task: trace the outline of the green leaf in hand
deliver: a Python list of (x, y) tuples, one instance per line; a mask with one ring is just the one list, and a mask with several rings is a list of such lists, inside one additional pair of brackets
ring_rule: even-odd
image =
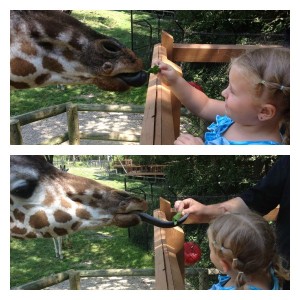
[(180, 212), (176, 213), (173, 217), (172, 220), (175, 226), (176, 225), (177, 225), (178, 220), (182, 217), (182, 213)]
[(147, 72), (147, 73), (151, 74), (149, 73), (157, 74), (160, 70), (159, 66), (158, 65), (154, 65), (154, 66), (148, 69)]

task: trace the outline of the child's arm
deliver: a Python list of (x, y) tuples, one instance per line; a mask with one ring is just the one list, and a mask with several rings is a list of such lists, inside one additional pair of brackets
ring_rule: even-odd
[(195, 137), (189, 134), (182, 134), (175, 140), (174, 144), (177, 145), (203, 145), (204, 143), (202, 139), (198, 137)]
[(209, 98), (207, 95), (191, 86), (185, 79), (178, 75), (176, 71), (169, 65), (159, 61), (157, 64), (159, 65), (160, 71), (158, 74), (162, 81), (169, 85), (172, 91), (176, 97), (180, 100), (182, 104), (194, 114), (200, 117), (210, 121), (214, 121), (217, 114), (218, 115), (225, 115), (225, 102)]

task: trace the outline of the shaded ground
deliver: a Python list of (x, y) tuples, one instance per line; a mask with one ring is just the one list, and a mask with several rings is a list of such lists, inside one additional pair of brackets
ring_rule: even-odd
[[(81, 289), (84, 290), (154, 290), (155, 278), (153, 277), (129, 276), (124, 276), (122, 277), (95, 277), (81, 278), (80, 281)], [(46, 288), (45, 290), (69, 290), (69, 282), (68, 280), (59, 284)]]
[[(143, 115), (141, 114), (108, 113), (104, 112), (78, 112), (79, 118), (79, 131), (86, 133), (96, 132), (103, 133), (118, 132), (124, 134), (133, 134), (140, 135), (142, 126)], [(23, 143), (28, 145), (39, 144), (43, 141), (59, 135), (64, 134), (67, 130), (67, 120), (66, 113), (65, 113), (46, 119), (34, 122), (21, 127), (23, 139)], [(107, 141), (81, 140), (81, 144), (135, 144), (139, 144), (132, 142), (119, 142)]]

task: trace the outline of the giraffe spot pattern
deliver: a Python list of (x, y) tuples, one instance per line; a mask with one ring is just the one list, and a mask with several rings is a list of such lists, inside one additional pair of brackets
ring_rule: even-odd
[(93, 207), (94, 208), (100, 207), (99, 203), (99, 199), (93, 199), (89, 202), (89, 206)]
[(101, 194), (98, 192), (94, 192), (93, 195), (94, 198), (99, 199), (103, 199), (103, 193)]
[(49, 192), (47, 192), (46, 196), (42, 203), (44, 205), (49, 207), (50, 206), (54, 203), (54, 199)]
[(30, 232), (26, 234), (25, 237), (28, 238), (37, 238), (37, 237), (36, 233), (32, 232)]
[(28, 231), (24, 228), (20, 228), (16, 226), (12, 228), (11, 231), (13, 234), (24, 235), (26, 235), (24, 234)]
[(23, 76), (23, 77), (33, 74), (37, 71), (35, 66), (31, 63), (21, 58), (17, 57), (12, 59), (11, 58), (10, 65), (11, 69), (11, 73), (18, 76)]
[(30, 88), (30, 85), (28, 83), (22, 82), (18, 82), (10, 81), (10, 86), (11, 86), (16, 89), (25, 89)]
[(76, 210), (76, 216), (82, 219), (83, 219), (87, 220), (91, 218), (91, 216), (89, 212), (84, 209), (79, 208), (77, 209)]
[(35, 82), (37, 85), (41, 85), (50, 79), (51, 75), (48, 73), (44, 74), (42, 74), (37, 77), (36, 76)]
[(39, 211), (30, 217), (29, 221), (29, 225), (33, 228), (40, 229), (46, 227), (48, 227), (50, 224), (48, 220), (48, 218), (45, 212), (43, 211)]
[(44, 49), (48, 51), (52, 51), (54, 47), (53, 44), (52, 44), (49, 42), (39, 42), (38, 45)]
[(72, 216), (68, 213), (65, 212), (61, 210), (58, 210), (54, 212), (54, 217), (56, 221), (57, 222), (61, 223), (65, 223), (71, 220), (72, 220)]
[(63, 66), (55, 59), (47, 56), (45, 56), (44, 58), (43, 56), (42, 64), (44, 68), (57, 73), (62, 73), (64, 70)]
[(25, 219), (25, 214), (19, 210), (17, 209), (16, 208), (13, 212), (13, 214), (16, 220), (21, 221), (19, 222), (23, 223)]
[(35, 47), (29, 42), (28, 41), (24, 41), (23, 43), (22, 41), (21, 47), (21, 51), (26, 54), (29, 55), (33, 55), (33, 56), (37, 55), (37, 51)]
[(65, 58), (70, 61), (73, 60), (74, 60), (74, 53), (69, 49), (65, 49), (62, 53)]
[(67, 235), (68, 233), (68, 231), (67, 230), (63, 228), (59, 228), (55, 227), (53, 230), (56, 234), (60, 236)]
[(61, 201), (61, 206), (64, 208), (71, 208), (72, 206), (67, 200), (63, 199)]
[(76, 222), (72, 224), (71, 228), (73, 231), (77, 231), (80, 227), (82, 224), (82, 222), (80, 221), (76, 221)]
[(41, 234), (43, 235), (42, 236), (45, 238), (51, 238), (52, 236), (49, 232), (45, 232)]

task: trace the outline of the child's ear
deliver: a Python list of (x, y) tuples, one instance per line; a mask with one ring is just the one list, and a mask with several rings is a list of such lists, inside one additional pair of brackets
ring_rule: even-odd
[(259, 113), (258, 114), (258, 118), (260, 121), (264, 121), (269, 120), (275, 116), (276, 112), (276, 107), (274, 105), (270, 104), (264, 104)]

